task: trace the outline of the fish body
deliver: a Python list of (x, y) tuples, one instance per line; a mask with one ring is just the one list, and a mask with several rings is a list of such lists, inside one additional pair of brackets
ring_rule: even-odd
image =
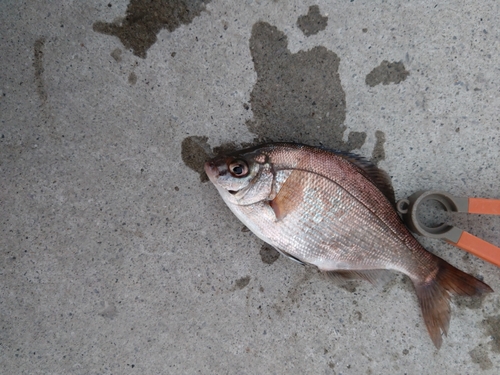
[(285, 255), (299, 262), (310, 264), (331, 275), (349, 278), (357, 277), (373, 281), (382, 270), (396, 271), (407, 275), (414, 284), (428, 331), (437, 348), (442, 344), (441, 334), (447, 332), (450, 317), (449, 294), (471, 295), (492, 291), (489, 286), (452, 266), (423, 248), (406, 227), (394, 208), (394, 196), (388, 175), (369, 162), (352, 154), (334, 152), (303, 145), (287, 143), (272, 143), (243, 150), (213, 159), (205, 164), (205, 171), (229, 208), (253, 233)]

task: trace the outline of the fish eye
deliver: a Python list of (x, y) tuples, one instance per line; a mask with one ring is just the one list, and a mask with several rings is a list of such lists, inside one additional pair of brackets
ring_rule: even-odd
[(247, 164), (243, 161), (239, 160), (236, 160), (229, 165), (229, 170), (232, 175), (236, 177), (245, 177), (248, 173), (249, 172)]

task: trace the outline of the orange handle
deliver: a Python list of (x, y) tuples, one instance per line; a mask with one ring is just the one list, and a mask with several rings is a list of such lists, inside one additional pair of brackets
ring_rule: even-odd
[(485, 241), (464, 231), (463, 232), (459, 240), (455, 245), (468, 252), (474, 255), (499, 267), (500, 267), (500, 249), (492, 244)]
[(475, 198), (469, 198), (468, 202), (469, 204), (468, 212), (476, 214), (483, 214), (500, 215), (500, 200), (495, 199)]

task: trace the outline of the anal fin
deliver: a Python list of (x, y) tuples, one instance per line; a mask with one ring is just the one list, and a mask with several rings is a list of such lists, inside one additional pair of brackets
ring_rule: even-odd
[(372, 284), (377, 285), (382, 283), (387, 280), (390, 275), (390, 271), (383, 269), (374, 269), (370, 270), (346, 270), (324, 271), (324, 272), (328, 277), (337, 280), (352, 280), (359, 279), (368, 281)]

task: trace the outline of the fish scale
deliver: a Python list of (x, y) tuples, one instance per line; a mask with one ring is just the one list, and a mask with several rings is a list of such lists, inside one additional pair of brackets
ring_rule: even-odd
[(450, 318), (450, 294), (471, 296), (492, 291), (485, 283), (457, 269), (424, 249), (408, 230), (394, 209), (394, 197), (388, 176), (372, 164), (357, 156), (308, 146), (286, 143), (270, 143), (215, 158), (205, 164), (205, 171), (225, 202), (232, 211), (252, 232), (284, 254), (300, 262), (317, 266), (320, 270), (341, 277), (359, 277), (373, 281), (379, 270), (393, 270), (407, 275), (413, 281), (427, 329), (435, 346), (439, 348), (442, 342), (441, 333), (446, 334)]

